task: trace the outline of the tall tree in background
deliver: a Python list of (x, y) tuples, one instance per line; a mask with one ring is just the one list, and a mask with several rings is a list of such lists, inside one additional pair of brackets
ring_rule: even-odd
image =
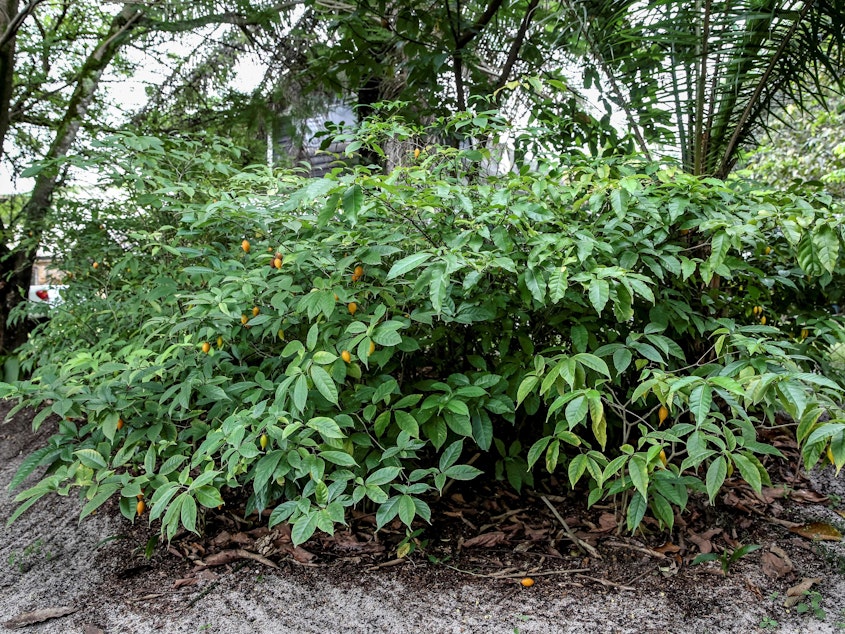
[[(269, 23), (290, 3), (261, 6), (242, 0), (227, 3), (207, 2), (160, 2), (146, 4), (131, 2), (116, 6), (63, 0), (31, 0), (22, 7), (17, 0), (0, 0), (0, 154), (14, 165), (35, 160), (42, 161), (41, 167), (33, 173), (35, 186), (20, 205), (0, 215), (0, 355), (9, 354), (27, 338), (29, 325), (23, 320), (11, 324), (7, 317), (25, 299), (37, 250), (45, 231), (45, 219), (61, 176), (55, 162), (68, 154), (83, 129), (98, 125), (99, 91), (105, 72), (120, 61), (120, 52), (131, 42), (140, 44), (157, 34), (195, 31), (214, 24), (229, 24), (236, 28)], [(9, 157), (12, 146), (17, 154)]]

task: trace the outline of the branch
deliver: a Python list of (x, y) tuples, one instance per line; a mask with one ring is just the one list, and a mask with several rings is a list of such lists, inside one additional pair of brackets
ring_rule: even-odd
[(38, 4), (41, 4), (45, 0), (31, 0), (31, 2), (18, 12), (18, 13), (9, 23), (2, 35), (0, 35), (0, 49), (6, 46), (15, 36), (21, 25), (28, 15), (32, 13)]
[(516, 62), (530, 24), (540, 0), (531, 0), (518, 30), (512, 43), (508, 56), (501, 72), (495, 84), (495, 89), (499, 91), (507, 82), (514, 65)]
[(456, 39), (456, 47), (458, 50), (462, 49), (480, 33), (492, 19), (498, 11), (504, 0), (491, 0), (491, 1), (484, 13), (480, 16), (473, 25)]
[(172, 21), (154, 19), (147, 16), (143, 22), (144, 27), (150, 30), (179, 33), (196, 29), (211, 24), (231, 24), (239, 26), (260, 25), (265, 18), (287, 9), (291, 9), (303, 4), (303, 0), (289, 0), (260, 11), (253, 15), (231, 12), (226, 12), (208, 15), (190, 19)]

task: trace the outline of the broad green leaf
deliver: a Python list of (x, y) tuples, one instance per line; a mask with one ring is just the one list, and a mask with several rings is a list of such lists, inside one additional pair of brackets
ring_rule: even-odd
[(431, 253), (420, 252), (408, 256), (397, 261), (393, 264), (386, 277), (387, 281), (403, 275), (413, 270), (421, 265), (432, 257)]
[(311, 377), (315, 386), (322, 396), (332, 403), (338, 405), (338, 391), (334, 381), (328, 373), (321, 367), (317, 365), (312, 365), (310, 371)]
[(716, 496), (726, 477), (727, 473), (727, 465), (724, 456), (720, 455), (712, 461), (708, 468), (705, 481), (706, 490), (712, 505)]
[(647, 499), (648, 484), (649, 480), (647, 466), (645, 460), (641, 457), (636, 455), (631, 457), (628, 466), (629, 473), (634, 486), (643, 498)]
[(592, 305), (598, 314), (601, 314), (609, 299), (609, 285), (607, 280), (596, 278), (591, 281), (589, 288), (589, 298)]

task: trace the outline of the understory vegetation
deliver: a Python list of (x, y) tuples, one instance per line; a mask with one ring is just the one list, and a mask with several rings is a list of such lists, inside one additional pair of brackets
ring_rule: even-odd
[[(807, 469), (822, 460), (845, 466), (843, 321), (830, 307), (843, 304), (842, 211), (824, 194), (770, 191), (686, 173), (678, 166), (629, 157), (535, 159), (501, 175), (487, 173), (493, 146), (418, 145), (387, 175), (363, 166), (337, 169), (319, 180), (263, 167), (236, 169), (238, 148), (218, 139), (177, 140), (120, 134), (70, 161), (100, 171), (99, 196), (72, 192), (56, 203), (55, 234), (76, 236), (60, 265), (68, 273), (62, 299), (19, 354), (30, 379), (0, 386), (0, 394), (40, 410), (34, 424), (57, 426), (50, 442), (27, 458), (12, 485), (18, 486), (39, 467), (49, 467), (40, 482), (19, 493), (16, 517), (46, 494), (82, 493), (84, 517), (115, 496), (125, 517), (157, 520), (168, 539), (181, 527), (198, 532), (203, 511), (243, 495), (248, 513), (270, 509), (269, 525), (290, 521), (295, 544), (344, 522), (349, 507), (370, 507), (380, 527), (398, 517), (407, 525), (431, 518), (430, 502), (449, 481), (494, 476), (521, 490), (541, 471), (563, 474), (559, 481), (586, 490), (590, 504), (612, 497), (626, 510), (627, 529), (636, 530), (647, 513), (668, 529), (696, 491), (714, 500), (726, 478), (736, 473), (758, 491), (768, 479), (764, 463), (779, 450), (763, 441), (762, 428), (791, 420)], [(447, 124), (466, 138), (494, 138), (506, 128), (494, 113), (464, 113)], [(432, 136), (388, 120), (380, 131), (413, 139)], [(355, 142), (377, 157), (384, 137), (368, 133)]]

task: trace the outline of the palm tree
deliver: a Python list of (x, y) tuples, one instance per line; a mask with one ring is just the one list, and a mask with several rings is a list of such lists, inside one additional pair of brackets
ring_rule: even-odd
[(598, 78), (609, 99), (624, 110), (631, 131), (646, 156), (655, 143), (671, 147), (689, 173), (724, 178), (731, 171), (743, 146), (753, 143), (756, 135), (765, 128), (769, 114), (790, 102), (802, 107), (806, 95), (824, 97), (824, 78), (835, 77), (835, 88), (842, 89), (845, 52), (845, 2), (840, 0), (692, 0), (564, 0), (564, 9), (577, 25), (588, 71)]

